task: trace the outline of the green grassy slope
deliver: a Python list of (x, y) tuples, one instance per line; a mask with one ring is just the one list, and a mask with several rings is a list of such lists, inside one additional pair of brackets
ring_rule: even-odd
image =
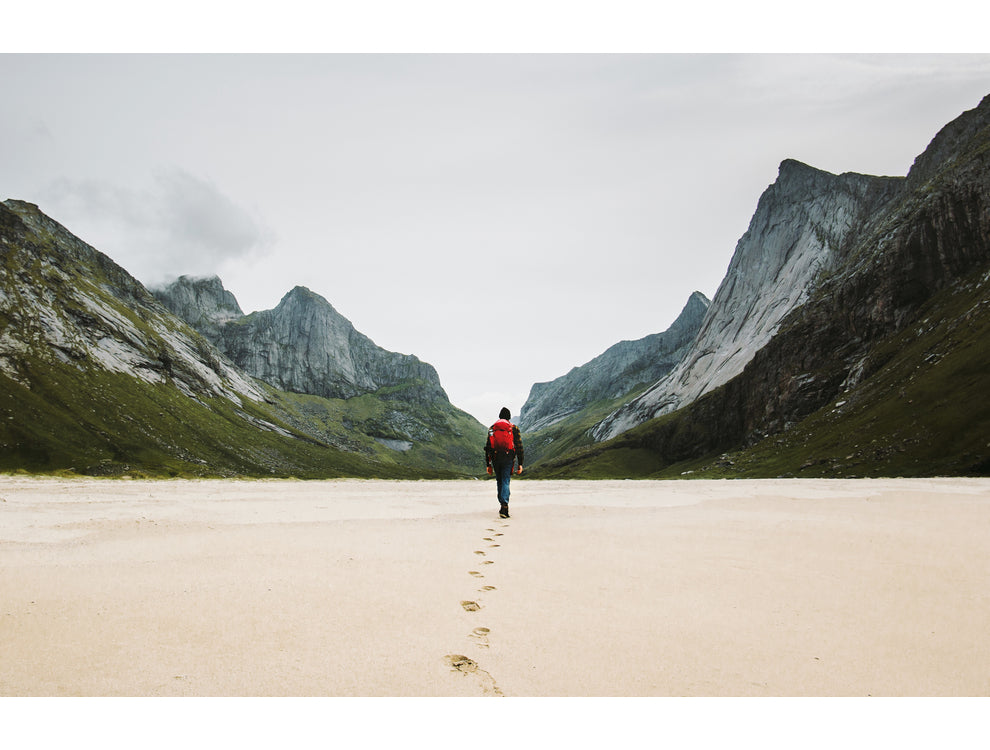
[[(415, 404), (387, 398), (398, 394), (392, 393), (368, 394), (348, 399), (327, 399), (312, 395), (271, 391), (272, 407), (286, 423), (325, 443), (374, 460), (382, 466), (429, 475), (438, 474), (477, 475), (484, 472), (482, 449), (486, 431), (474, 418), (448, 404)], [(410, 433), (423, 439), (410, 440)]]
[(860, 477), (883, 476), (990, 475), (990, 317), (990, 273), (984, 272), (933, 297), (917, 316), (917, 323), (877, 347), (871, 356), (879, 369), (858, 386), (783, 432), (744, 449), (675, 462), (653, 448), (653, 437), (662, 429), (688, 432), (705, 428), (691, 417), (695, 404), (647, 423), (606, 443), (588, 446), (537, 466), (532, 475), (547, 478), (778, 477)]
[[(169, 313), (128, 273), (29, 204), (0, 204), (0, 471), (17, 471), (150, 476), (442, 477), (477, 475), (484, 427), (446, 402), (416, 397), (422, 384), (411, 382), (358, 399), (343, 401), (286, 394), (236, 372), (204, 338)], [(122, 352), (109, 367), (100, 357), (108, 351)]]
[[(124, 374), (44, 365), (43, 372), (33, 377), (30, 389), (0, 373), (0, 471), (59, 472), (99, 475), (160, 476), (258, 476), (310, 478), (357, 477), (402, 478), (448, 478), (480, 473), (478, 456), (483, 433), (471, 417), (454, 418), (463, 436), (399, 452), (388, 448), (360, 433), (360, 423), (350, 432), (349, 446), (320, 440), (319, 419), (343, 423), (361, 406), (344, 402), (335, 404), (321, 398), (273, 392), (270, 404), (245, 401), (241, 407), (222, 397), (190, 399), (168, 384), (148, 384)], [(308, 420), (293, 414), (287, 405), (304, 400), (308, 403)]]
[(581, 410), (550, 426), (537, 431), (522, 433), (527, 466), (536, 467), (561, 458), (574, 451), (593, 445), (593, 441), (587, 432), (595, 425), (624, 403), (640, 395), (646, 387), (640, 387), (619, 398), (591, 403)]
[(293, 476), (297, 477), (403, 475), (389, 467), (376, 466), (366, 459), (323, 445), (302, 435), (292, 437), (252, 425), (242, 414), (273, 424), (272, 415), (249, 401), (239, 411), (233, 402), (221, 397), (199, 400), (186, 397), (169, 384), (147, 384), (128, 375), (95, 370), (83, 371), (71, 366), (58, 367), (46, 362), (31, 379), (31, 389), (0, 374), (0, 471), (61, 472), (101, 475), (170, 476)]

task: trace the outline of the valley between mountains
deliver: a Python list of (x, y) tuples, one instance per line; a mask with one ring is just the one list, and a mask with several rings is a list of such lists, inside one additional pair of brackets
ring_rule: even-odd
[[(664, 332), (620, 343), (551, 382), (534, 384), (518, 418), (526, 446), (528, 475), (534, 478), (819, 477), (990, 475), (990, 141), (989, 97), (939, 130), (905, 177), (830, 174), (790, 158), (781, 162), (777, 180), (765, 191), (714, 298), (690, 294), (679, 317)], [(446, 478), (482, 476), (485, 426), (450, 402), (433, 365), (377, 346), (315, 291), (295, 286), (274, 309), (245, 314), (219, 278), (183, 278), (151, 290), (31, 203), (13, 199), (0, 206), (0, 471), (115, 476), (188, 476)]]

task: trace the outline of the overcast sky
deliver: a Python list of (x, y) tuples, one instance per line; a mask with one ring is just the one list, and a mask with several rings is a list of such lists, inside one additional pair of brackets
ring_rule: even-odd
[(904, 175), (940, 127), (990, 94), (990, 55), (787, 55), (777, 54), (519, 55), (0, 55), (0, 197), (29, 200), (150, 286), (181, 274), (218, 275), (246, 312), (273, 308), (290, 288), (301, 284), (321, 295), (382, 348), (415, 355), (435, 366), (453, 403), (489, 424), (504, 404), (517, 416), (533, 383), (557, 378), (618, 342), (666, 330), (695, 289), (712, 298), (763, 191), (775, 180), (780, 162), (789, 157), (832, 172)]

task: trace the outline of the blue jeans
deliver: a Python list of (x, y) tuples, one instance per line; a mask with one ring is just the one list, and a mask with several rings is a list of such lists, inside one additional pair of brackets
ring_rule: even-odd
[(513, 462), (504, 463), (496, 462), (493, 467), (497, 485), (497, 495), (500, 503), (508, 503), (510, 492), (510, 480), (514, 464)]

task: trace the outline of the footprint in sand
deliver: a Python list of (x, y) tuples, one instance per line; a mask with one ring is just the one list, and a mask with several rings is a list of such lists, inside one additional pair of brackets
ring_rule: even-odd
[(496, 590), (496, 586), (486, 585), (480, 589), (478, 590), (483, 592), (492, 591)]
[(470, 575), (474, 576), (475, 577), (482, 578), (485, 576), (484, 575), (477, 571), (468, 571)]
[(474, 552), (475, 554), (484, 556), (486, 553), (482, 551), (478, 550), (475, 550)]
[(480, 563), (483, 565), (489, 565), (494, 563), (494, 561), (487, 560)]
[(449, 654), (444, 658), (454, 671), (466, 674), (474, 674), (481, 678), (483, 691), (487, 694), (502, 696), (502, 692), (495, 682), (494, 678), (487, 672), (479, 667), (478, 663), (464, 655), (456, 654)]
[(469, 673), (477, 671), (478, 665), (475, 661), (464, 655), (452, 654), (448, 654), (445, 658), (452, 668), (460, 672)]
[(489, 542), (493, 541), (493, 539), (489, 537), (486, 537), (482, 539), (485, 541), (489, 541)]
[(491, 548), (497, 548), (501, 546), (498, 544), (492, 544), (488, 546)]
[(473, 630), (469, 637), (477, 641), (479, 646), (483, 648), (489, 648), (490, 646), (488, 636), (490, 632), (490, 629), (485, 627), (478, 627)]
[(462, 601), (461, 606), (467, 611), (477, 611), (481, 609), (481, 607), (478, 603), (471, 601)]

